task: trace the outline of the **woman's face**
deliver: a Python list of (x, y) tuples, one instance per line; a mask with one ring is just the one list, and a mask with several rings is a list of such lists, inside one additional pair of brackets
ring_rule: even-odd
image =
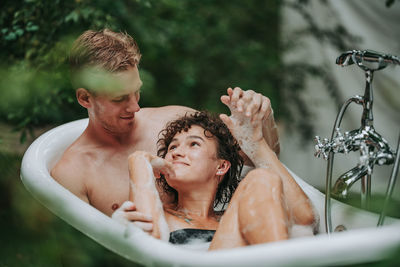
[(176, 176), (172, 180), (171, 178), (167, 179), (168, 184), (172, 187), (176, 189), (183, 186), (190, 187), (198, 186), (202, 184), (210, 184), (215, 186), (216, 182), (216, 176), (221, 160), (217, 160), (217, 142), (214, 138), (206, 137), (203, 128), (194, 124), (187, 132), (177, 133), (168, 147), (168, 151), (165, 157), (165, 159), (173, 164)]

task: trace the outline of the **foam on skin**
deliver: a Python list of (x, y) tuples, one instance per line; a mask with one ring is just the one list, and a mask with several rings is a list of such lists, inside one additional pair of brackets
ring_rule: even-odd
[(268, 164), (263, 160), (259, 160), (256, 155), (257, 145), (255, 141), (263, 138), (261, 128), (258, 133), (250, 120), (251, 119), (245, 116), (244, 112), (240, 112), (235, 108), (229, 107), (231, 111), (231, 116), (229, 116), (234, 126), (232, 130), (231, 128), (232, 133), (237, 140), (241, 148), (246, 155), (250, 158), (254, 165), (258, 168), (267, 168)]
[[(163, 206), (161, 202), (160, 197), (155, 185), (155, 177), (153, 171), (152, 163), (159, 164), (161, 167), (165, 164), (162, 159), (158, 158), (156, 158), (151, 161), (151, 164), (146, 158), (146, 163), (150, 176), (149, 183), (145, 185), (147, 185), (151, 191), (155, 198), (156, 203), (155, 201), (156, 208), (160, 210), (163, 211)], [(158, 226), (160, 233), (161, 240), (168, 241), (170, 232), (169, 229), (168, 225), (163, 212), (159, 214), (158, 220), (155, 222)]]
[(156, 168), (160, 168), (164, 166), (165, 166), (165, 162), (162, 158), (158, 157), (155, 157), (151, 159), (150, 163), (153, 168), (156, 167)]
[[(147, 157), (145, 152), (135, 152), (131, 160), (137, 165), (144, 164), (143, 169), (135, 169), (133, 164), (129, 166), (130, 173), (133, 184), (132, 188), (133, 196), (139, 211), (146, 213), (151, 213), (155, 211), (153, 215), (153, 224), (154, 226), (153, 231), (159, 231), (160, 240), (168, 241), (169, 237), (169, 228), (164, 215), (163, 205), (162, 205), (158, 191), (155, 184), (155, 178), (152, 165)], [(165, 163), (155, 160), (154, 164), (163, 164)]]

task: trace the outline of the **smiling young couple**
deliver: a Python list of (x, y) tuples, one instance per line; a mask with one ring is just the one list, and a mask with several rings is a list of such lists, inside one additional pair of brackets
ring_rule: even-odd
[[(168, 106), (153, 108), (140, 108), (138, 103), (142, 84), (138, 68), (141, 55), (135, 42), (129, 35), (106, 30), (86, 31), (75, 42), (70, 55), (71, 74), (78, 102), (88, 110), (89, 123), (82, 135), (68, 148), (51, 172), (53, 178), (80, 198), (109, 216), (131, 221), (154, 236), (182, 243), (187, 241), (176, 237), (180, 229), (201, 229), (207, 232), (212, 240), (211, 249), (234, 247), (289, 238), (290, 224), (312, 225), (315, 221), (311, 205), (307, 197), (277, 158), (279, 151), (278, 138), (268, 98), (251, 90), (245, 91), (239, 88), (229, 89), (220, 100), (231, 109), (232, 116), (221, 115), (220, 118), (182, 106)], [(239, 183), (242, 160), (239, 153), (248, 158), (257, 168), (251, 172)], [(215, 211), (214, 205), (230, 203), (224, 214)], [(160, 141), (160, 157), (156, 156), (158, 135), (164, 128), (163, 137)], [(153, 172), (158, 177), (162, 174), (162, 178), (154, 180)], [(230, 131), (240, 145), (240, 150)]]

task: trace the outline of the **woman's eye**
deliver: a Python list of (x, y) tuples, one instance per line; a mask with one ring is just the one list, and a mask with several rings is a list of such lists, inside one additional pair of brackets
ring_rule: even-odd
[(168, 150), (170, 151), (171, 150), (175, 149), (177, 147), (175, 145), (171, 145)]
[(197, 142), (193, 142), (192, 141), (191, 146), (198, 146), (201, 145)]

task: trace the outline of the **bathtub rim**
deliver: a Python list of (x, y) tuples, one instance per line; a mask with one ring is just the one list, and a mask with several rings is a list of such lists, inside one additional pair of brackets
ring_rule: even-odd
[[(82, 119), (61, 125), (44, 133), (31, 144), (24, 155), (21, 166), (21, 178), (24, 185), (37, 200), (59, 217), (83, 233), (110, 250), (130, 260), (146, 265), (162, 264), (177, 266), (201, 266), (208, 265), (219, 266), (262, 265), (266, 263), (277, 266), (290, 265), (320, 266), (325, 265), (350, 264), (375, 261), (385, 259), (388, 253), (400, 246), (400, 223), (395, 219), (386, 220), (390, 224), (379, 228), (363, 228), (340, 233), (335, 233), (330, 236), (323, 234), (313, 237), (298, 238), (290, 240), (235, 249), (210, 252), (190, 251), (162, 242), (151, 237), (133, 225), (126, 227), (113, 220), (77, 197), (59, 184), (50, 176), (49, 170), (61, 156), (62, 152), (77, 138), (87, 125), (89, 119)], [(310, 198), (315, 199), (325, 198), (322, 193), (291, 172), (299, 184)], [(335, 202), (332, 210), (345, 207), (343, 203)], [(290, 257), (287, 255), (286, 251), (290, 251)], [(314, 262), (308, 262), (311, 257)], [(315, 255), (316, 250), (320, 251)]]

